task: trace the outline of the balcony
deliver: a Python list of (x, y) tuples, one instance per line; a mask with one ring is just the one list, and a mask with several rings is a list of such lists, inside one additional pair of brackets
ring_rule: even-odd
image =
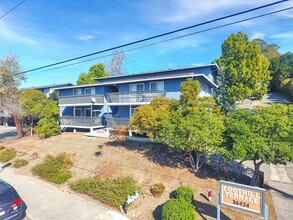
[(102, 95), (75, 95), (71, 96), (60, 96), (58, 97), (58, 101), (59, 105), (83, 105), (100, 104), (104, 104), (104, 96)]
[(166, 96), (166, 92), (162, 91), (142, 91), (140, 92), (130, 92), (112, 93), (108, 93), (107, 95), (107, 99), (108, 103), (133, 103), (150, 102), (152, 101), (154, 97), (164, 97)]
[(63, 127), (72, 127), (81, 128), (86, 127), (84, 128), (95, 127), (103, 127), (101, 117), (94, 117), (96, 118), (90, 117), (80, 117), (66, 116), (62, 116), (64, 117), (59, 117), (60, 126)]

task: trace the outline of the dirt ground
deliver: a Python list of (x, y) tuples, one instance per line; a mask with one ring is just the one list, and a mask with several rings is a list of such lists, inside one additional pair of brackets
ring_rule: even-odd
[[(36, 136), (28, 137), (21, 139), (8, 140), (0, 143), (0, 146), (15, 148), (18, 152), (18, 158), (26, 159), (30, 160), (29, 165), (16, 171), (24, 175), (32, 175), (30, 170), (32, 166), (42, 161), (45, 156), (49, 154), (54, 155), (64, 152), (74, 155), (74, 164), (71, 170), (74, 174), (73, 180), (83, 178), (98, 176), (102, 178), (115, 177), (122, 177), (129, 176), (136, 180), (141, 187), (140, 198), (130, 205), (127, 217), (134, 219), (147, 220), (154, 219), (159, 220), (162, 205), (170, 198), (170, 194), (181, 185), (186, 185), (192, 188), (195, 193), (195, 199), (194, 204), (196, 207), (197, 219), (216, 219), (216, 196), (219, 191), (219, 180), (209, 176), (210, 170), (206, 167), (197, 176), (188, 169), (188, 160), (174, 151), (160, 145), (140, 142), (128, 141), (122, 144), (102, 138), (91, 138), (85, 137), (80, 133), (62, 133), (62, 134), (45, 140), (41, 140)], [(228, 208), (221, 207), (221, 219), (239, 219), (243, 220), (254, 219), (263, 219), (263, 217)], [(150, 192), (150, 186), (157, 183), (163, 183), (166, 188), (163, 194), (160, 198), (154, 198)], [(266, 190), (266, 202), (269, 207), (269, 219), (277, 219), (269, 190)], [(210, 204), (206, 199), (207, 189), (213, 190), (213, 197)], [(69, 189), (66, 183), (60, 186), (60, 190)]]

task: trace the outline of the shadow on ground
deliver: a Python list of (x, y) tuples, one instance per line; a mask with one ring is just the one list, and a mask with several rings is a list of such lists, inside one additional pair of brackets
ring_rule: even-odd
[[(195, 200), (194, 199), (193, 204), (196, 208), (196, 212), (203, 218), (201, 219), (207, 219), (206, 216), (208, 216), (216, 219), (217, 217), (217, 207), (211, 204), (204, 203), (196, 200)], [(230, 220), (230, 218), (222, 212), (221, 213), (221, 220)]]
[(109, 146), (116, 147), (123, 147), (129, 150), (137, 151), (143, 154), (148, 159), (156, 164), (163, 166), (174, 168), (180, 167), (184, 167), (188, 168), (189, 166), (188, 159), (185, 154), (175, 149), (170, 148), (160, 143), (161, 144), (153, 143), (148, 143), (136, 141), (132, 141), (128, 140), (127, 141), (123, 143), (116, 141), (110, 141), (106, 143), (105, 144)]

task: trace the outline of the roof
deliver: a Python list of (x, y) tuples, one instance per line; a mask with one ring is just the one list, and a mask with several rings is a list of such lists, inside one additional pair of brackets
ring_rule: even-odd
[(113, 79), (123, 77), (129, 77), (134, 76), (147, 74), (151, 74), (167, 72), (179, 70), (184, 70), (200, 68), (207, 67), (216, 67), (214, 68), (219, 69), (218, 65), (216, 64), (207, 64), (205, 65), (192, 66), (186, 67), (176, 68), (172, 68), (160, 70), (150, 71), (146, 72), (136, 73), (124, 75), (114, 76), (106, 77), (94, 78), (95, 80), (108, 79)]
[(70, 83), (65, 83), (61, 84), (56, 84), (48, 85), (33, 87), (23, 88), (23, 90), (34, 89), (40, 89), (51, 88), (62, 87), (67, 86), (71, 86), (74, 84)]
[[(99, 80), (102, 79), (114, 79), (111, 81), (101, 82), (101, 81), (91, 84), (78, 85), (61, 87), (57, 88), (57, 90), (62, 89), (80, 88), (97, 86), (104, 85), (117, 84), (133, 82), (142, 81), (146, 81), (156, 79), (154, 80), (165, 79), (181, 78), (188, 77), (202, 77), (211, 84), (216, 87), (217, 87), (214, 83), (207, 78), (204, 74), (198, 74), (191, 72), (183, 73), (161, 76), (155, 76), (151, 74), (156, 73), (160, 73), (179, 70), (187, 70), (206, 67), (213, 67), (216, 69), (213, 72), (218, 70), (219, 69), (217, 65), (218, 64), (207, 64), (209, 65), (195, 66), (183, 68), (169, 69), (166, 70), (149, 72), (134, 74), (119, 76), (106, 77), (98, 78)], [(127, 78), (133, 76), (141, 76), (134, 79), (127, 79)], [(149, 76), (145, 76), (145, 74), (149, 74)], [(124, 79), (118, 79), (120, 78), (126, 78)]]

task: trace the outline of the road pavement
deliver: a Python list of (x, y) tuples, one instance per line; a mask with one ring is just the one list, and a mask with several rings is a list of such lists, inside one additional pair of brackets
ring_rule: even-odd
[(50, 219), (67, 220), (95, 219), (100, 220), (128, 220), (128, 218), (114, 211), (75, 195), (65, 191), (65, 192), (54, 186), (35, 177), (27, 176), (16, 174), (14, 168), (8, 167), (0, 172), (0, 178), (13, 185), (27, 205), (27, 218), (34, 220), (46, 220)]

